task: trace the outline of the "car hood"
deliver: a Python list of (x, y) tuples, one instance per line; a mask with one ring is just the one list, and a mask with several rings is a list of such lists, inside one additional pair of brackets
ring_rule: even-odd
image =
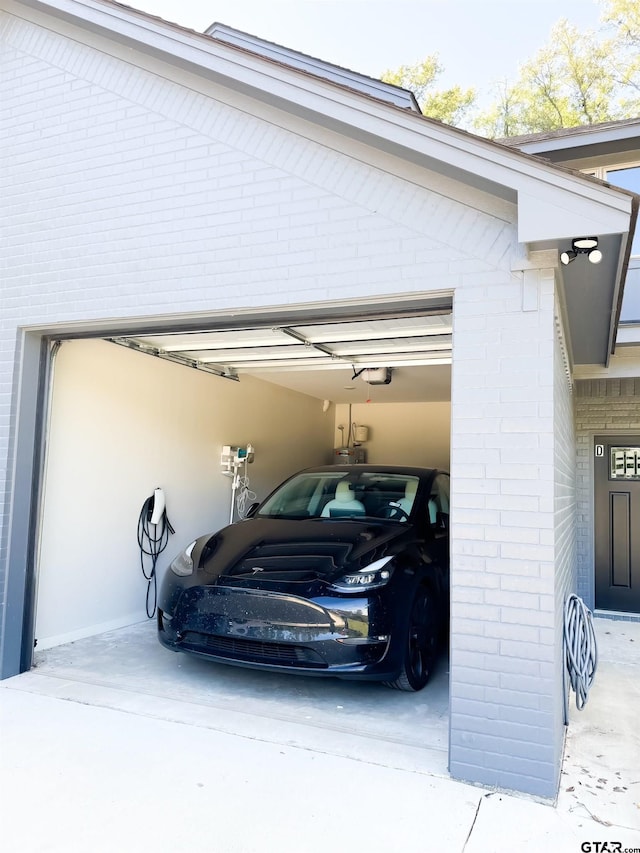
[(210, 537), (199, 540), (193, 554), (195, 564), (210, 577), (210, 582), (220, 579), (251, 579), (262, 581), (332, 579), (349, 570), (366, 566), (375, 560), (402, 550), (408, 540), (414, 537), (413, 525), (384, 522), (380, 523), (348, 520), (332, 521), (327, 519), (291, 520), (252, 518), (229, 526)]

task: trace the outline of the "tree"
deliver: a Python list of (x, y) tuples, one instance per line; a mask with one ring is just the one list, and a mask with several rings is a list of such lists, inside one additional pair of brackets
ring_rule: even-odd
[(552, 28), (548, 42), (530, 59), (522, 64), (515, 81), (501, 80), (494, 88), (492, 102), (482, 112), (478, 108), (478, 94), (473, 88), (464, 89), (459, 86), (441, 90), (437, 89), (437, 81), (443, 70), (437, 54), (428, 55), (424, 61), (385, 72), (382, 79), (413, 91), (425, 115), (456, 126), (464, 126), (490, 138), (503, 137), (547, 131), (632, 117), (640, 115), (640, 0), (600, 0), (602, 7), (602, 26), (596, 31), (583, 31), (563, 18)]
[(610, 66), (622, 93), (622, 106), (628, 116), (640, 114), (640, 4), (635, 0), (609, 0), (604, 5), (602, 19), (606, 28), (614, 33), (607, 45), (610, 59)]
[(604, 4), (602, 19), (604, 23), (615, 27), (620, 43), (640, 49), (640, 6), (636, 0), (608, 0)]
[(591, 31), (580, 31), (566, 20), (561, 20), (553, 27), (548, 44), (520, 68), (518, 77), (513, 84), (503, 83), (492, 106), (474, 120), (474, 128), (491, 136), (507, 136), (545, 131), (590, 124), (621, 118), (624, 112), (616, 97), (618, 84), (610, 62), (609, 47)]
[(514, 136), (520, 134), (521, 121), (519, 114), (519, 104), (518, 95), (514, 87), (506, 79), (499, 82), (494, 88), (495, 101), (489, 108), (475, 117), (473, 121), (473, 128), (478, 134), (491, 138)]
[(412, 91), (425, 115), (452, 125), (460, 125), (475, 103), (476, 93), (473, 88), (463, 89), (458, 86), (441, 90), (436, 89), (435, 82), (444, 69), (441, 65), (437, 54), (433, 54), (413, 65), (402, 65), (398, 69), (384, 71), (381, 80)]

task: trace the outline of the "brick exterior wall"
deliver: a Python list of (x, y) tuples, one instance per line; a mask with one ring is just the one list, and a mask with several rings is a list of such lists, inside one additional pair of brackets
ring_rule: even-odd
[[(555, 561), (556, 605), (554, 625), (555, 632), (554, 641), (556, 649), (561, 649), (563, 644), (564, 604), (568, 595), (576, 592), (577, 571), (576, 516), (576, 447), (574, 409), (574, 397), (559, 316), (557, 311), (557, 331), (555, 347), (554, 396), (554, 463)], [(563, 656), (557, 655), (554, 661), (554, 713), (556, 737), (556, 756), (561, 757), (564, 743)]]
[(594, 494), (592, 461), (594, 449), (593, 436), (602, 433), (640, 433), (640, 379), (636, 378), (580, 380), (576, 384), (577, 481), (577, 520), (578, 574), (577, 585), (578, 593), (592, 610), (595, 605), (594, 547), (593, 534)]
[(349, 157), (347, 139), (320, 145), (308, 124), (274, 112), (271, 121), (233, 106), (231, 92), (212, 89), (207, 95), (180, 81), (180, 72), (168, 67), (156, 74), (97, 49), (4, 13), (0, 18), (0, 136), (11, 170), (5, 175), (0, 206), (4, 266), (0, 328), (0, 456), (1, 534), (0, 593), (5, 590), (8, 528), (15, 456), (10, 443), (19, 402), (17, 350), (23, 339), (22, 328), (74, 323), (81, 327), (128, 318), (184, 317), (233, 310), (454, 291), (454, 346), (452, 400), (452, 456), (451, 773), (466, 779), (553, 796), (558, 774), (557, 664), (558, 656), (557, 606), (567, 580), (554, 581), (555, 549), (568, 567), (565, 467), (556, 480), (554, 434), (559, 425), (566, 438), (567, 397), (558, 387), (553, 273), (529, 270), (535, 296), (523, 309), (523, 274), (510, 271), (517, 249), (515, 209), (459, 186), (457, 199), (429, 187), (439, 180), (416, 168), (408, 180), (367, 163), (361, 149)]
[(455, 513), (452, 522), (452, 663), (450, 768), (456, 777), (548, 795), (557, 785), (561, 723), (557, 715), (558, 669), (557, 603), (554, 582), (555, 533), (554, 436), (555, 361), (554, 282), (552, 271), (537, 271), (537, 310), (523, 311), (521, 285), (486, 293), (482, 299), (466, 289), (456, 292), (452, 394), (452, 484)]

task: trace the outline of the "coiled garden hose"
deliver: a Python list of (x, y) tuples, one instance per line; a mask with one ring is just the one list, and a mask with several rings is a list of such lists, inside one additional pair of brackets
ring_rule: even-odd
[(569, 721), (569, 692), (565, 681), (568, 674), (571, 689), (575, 692), (577, 709), (582, 710), (588, 699), (589, 690), (594, 679), (598, 661), (597, 644), (591, 613), (579, 596), (572, 594), (566, 599), (564, 609), (563, 642), (564, 664), (563, 671), (564, 717), (565, 726)]

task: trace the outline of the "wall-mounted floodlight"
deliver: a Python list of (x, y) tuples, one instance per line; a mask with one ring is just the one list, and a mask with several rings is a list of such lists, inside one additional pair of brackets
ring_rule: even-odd
[(598, 248), (598, 237), (584, 237), (582, 238), (577, 238), (572, 241), (572, 249), (563, 251), (560, 255), (560, 260), (563, 265), (568, 265), (580, 254), (587, 254), (588, 259), (591, 263), (596, 264), (600, 263), (603, 257), (602, 253)]

